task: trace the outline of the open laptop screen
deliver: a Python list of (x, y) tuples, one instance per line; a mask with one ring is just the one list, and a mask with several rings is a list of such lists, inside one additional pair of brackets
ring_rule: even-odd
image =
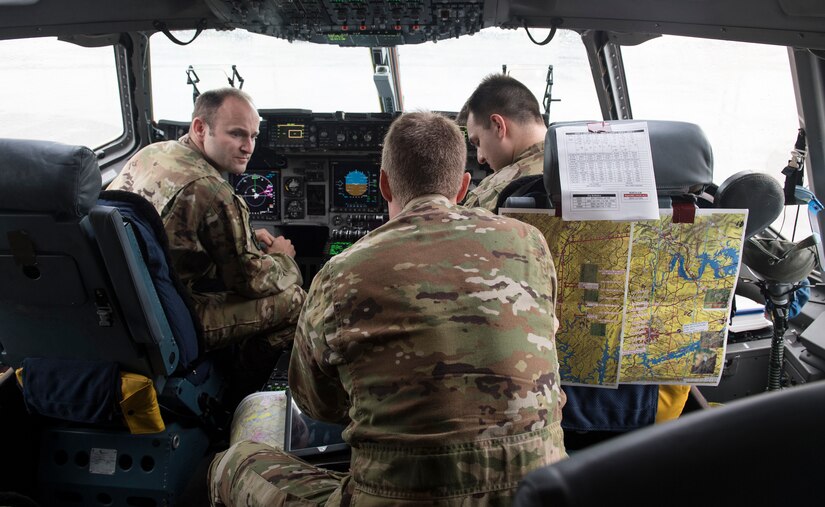
[(286, 404), (287, 408), (285, 420), (285, 437), (284, 448), (287, 453), (297, 456), (308, 457), (326, 455), (340, 451), (346, 451), (350, 448), (344, 441), (341, 434), (345, 426), (315, 420), (302, 413), (291, 397), (291, 391), (287, 389), (287, 399)]

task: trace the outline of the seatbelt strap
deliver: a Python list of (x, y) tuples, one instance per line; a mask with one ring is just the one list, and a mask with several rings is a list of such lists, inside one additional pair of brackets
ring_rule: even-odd
[(695, 196), (688, 194), (679, 198), (674, 197), (671, 205), (673, 210), (672, 219), (672, 224), (681, 223), (692, 224), (695, 220), (696, 208), (697, 210)]
[(784, 190), (785, 200), (785, 205), (790, 205), (803, 204), (795, 196), (795, 190), (797, 186), (803, 186), (804, 166), (806, 151), (806, 135), (804, 129), (800, 128), (794, 148), (791, 153), (791, 157), (787, 166), (781, 171), (785, 176)]

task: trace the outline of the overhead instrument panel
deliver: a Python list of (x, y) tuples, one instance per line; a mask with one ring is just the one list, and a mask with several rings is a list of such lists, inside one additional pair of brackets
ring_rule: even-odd
[(326, 0), (307, 0), (300, 2), (289, 0), (205, 0), (208, 5), (220, 20), (241, 28), (290, 40), (301, 40), (342, 46), (385, 47), (446, 39), (474, 33), (493, 23), (484, 24), (484, 0), (457, 1), (421, 0), (417, 1), (355, 0), (346, 1)]

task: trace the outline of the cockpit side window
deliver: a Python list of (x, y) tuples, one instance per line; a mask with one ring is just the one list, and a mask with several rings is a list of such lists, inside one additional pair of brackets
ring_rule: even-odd
[[(781, 171), (787, 164), (796, 139), (799, 123), (788, 53), (785, 47), (669, 36), (663, 36), (638, 45), (621, 47), (633, 116), (639, 119), (661, 119), (687, 121), (700, 125), (711, 142), (714, 156), (714, 183), (719, 184), (732, 174), (744, 170), (752, 170), (772, 175), (784, 184)], [(789, 206), (774, 226), (790, 239), (796, 220), (796, 209)], [(806, 213), (801, 213), (795, 239), (806, 238), (810, 231)]]
[(86, 48), (52, 38), (0, 40), (0, 99), (0, 137), (38, 139), (86, 146), (95, 149), (118, 138), (124, 133), (114, 52), (111, 46), (92, 48)]

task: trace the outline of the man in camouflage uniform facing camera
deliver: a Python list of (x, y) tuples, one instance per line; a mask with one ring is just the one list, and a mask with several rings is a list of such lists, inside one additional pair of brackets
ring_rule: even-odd
[(190, 292), (204, 330), (205, 345), (208, 351), (239, 342), (242, 350), (235, 369), (244, 371), (251, 388), (259, 386), (265, 381), (275, 362), (276, 352), (291, 343), (297, 318), (306, 293), (301, 288), (302, 276), (294, 260), (295, 251), (290, 241), (282, 237), (275, 237), (264, 229), (253, 231), (250, 226), (248, 208), (244, 200), (236, 195), (219, 171), (240, 174), (244, 172), (254, 149), (260, 119), (250, 97), (240, 90), (227, 88), (204, 92), (197, 99), (189, 132), (178, 140), (151, 144), (137, 153), (109, 186), (107, 190), (123, 190), (139, 194), (151, 202), (161, 216), (168, 238), (173, 267)]
[(393, 123), (385, 139), (379, 188), (389, 204), (389, 221), (328, 262), (316, 276), (299, 320), (289, 371), (291, 391), (301, 410), (314, 418), (348, 425), (343, 435), (352, 448), (351, 474), (344, 475), (318, 469), (267, 445), (242, 440), (215, 457), (209, 472), (212, 505), (284, 505), (291, 502), (332, 505), (508, 505), (520, 480), (530, 471), (566, 457), (560, 421), (565, 398), (559, 386), (554, 311), (557, 277), (543, 236), (532, 226), (479, 209), (456, 206), (470, 183), (465, 171), (466, 147), (457, 125), (440, 115), (420, 112), (405, 114)]

